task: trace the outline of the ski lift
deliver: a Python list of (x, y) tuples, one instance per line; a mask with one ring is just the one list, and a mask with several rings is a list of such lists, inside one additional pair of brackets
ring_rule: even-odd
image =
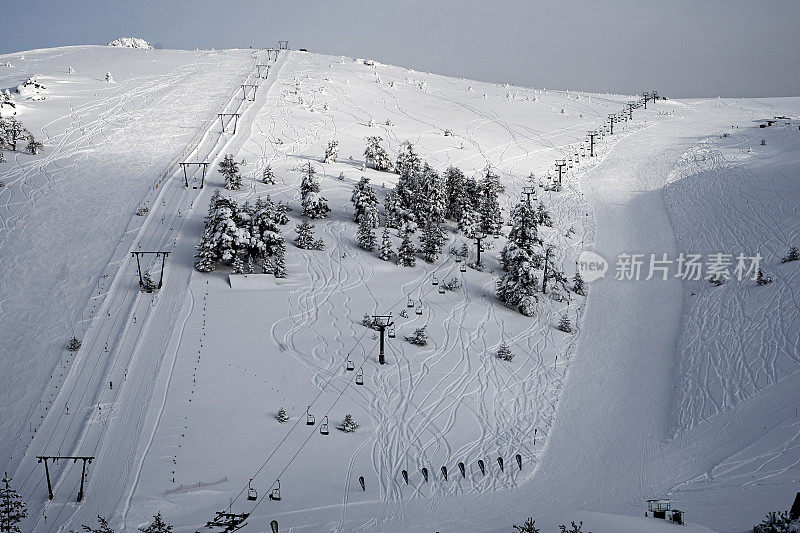
[(407, 305), (408, 308), (412, 308), (414, 307), (414, 303), (409, 294), (408, 298)]
[(249, 501), (253, 501), (257, 500), (258, 496), (257, 490), (251, 486), (253, 480), (252, 477), (248, 483), (248, 490), (246, 499)]
[(432, 285), (434, 286), (438, 285), (438, 279), (436, 275), (434, 274), (432, 278)]
[(393, 324), (389, 327), (388, 334), (388, 338), (396, 338), (395, 325)]
[(328, 435), (329, 434), (328, 423), (328, 417), (324, 416), (323, 420), (320, 427), (320, 434), (324, 435)]
[(353, 371), (354, 369), (354, 364), (352, 360), (348, 358), (347, 361), (346, 371)]
[(359, 368), (358, 372), (357, 372), (355, 381), (356, 385), (362, 385), (364, 384), (363, 377), (363, 368)]
[(315, 424), (315, 416), (309, 413), (310, 405), (307, 409), (307, 420), (306, 424), (310, 426), (316, 425)]
[(466, 264), (462, 264), (460, 267), (460, 272), (466, 272)]
[(280, 501), (281, 499), (280, 488), (280, 479), (276, 480), (276, 488), (272, 489), (272, 490), (269, 494), (269, 499), (275, 501)]
[(417, 303), (415, 311), (416, 315), (422, 315), (423, 313), (422, 309), (422, 305), (421, 301)]
[(445, 293), (445, 289), (444, 285), (440, 285), (438, 290), (439, 294), (443, 294)]
[(462, 260), (461, 256), (460, 255), (456, 255), (454, 259), (456, 263), (460, 263)]

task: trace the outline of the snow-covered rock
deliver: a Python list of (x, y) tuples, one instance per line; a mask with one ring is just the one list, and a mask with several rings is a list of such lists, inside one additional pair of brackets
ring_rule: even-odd
[(147, 49), (153, 49), (152, 45), (144, 39), (132, 37), (123, 37), (114, 40), (107, 44), (108, 46), (117, 47), (138, 48)]

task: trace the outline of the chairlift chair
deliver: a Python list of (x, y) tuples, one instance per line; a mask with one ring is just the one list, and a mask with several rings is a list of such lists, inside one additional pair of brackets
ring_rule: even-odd
[(352, 360), (348, 358), (347, 361), (346, 371), (353, 371), (354, 369), (354, 364)]
[(460, 263), (462, 260), (461, 256), (460, 255), (456, 255), (455, 258), (454, 257), (456, 263)]
[(329, 433), (328, 423), (328, 419), (327, 415), (324, 417), (320, 427), (320, 434), (324, 435), (328, 435)]
[(363, 377), (363, 368), (359, 368), (358, 372), (357, 372), (355, 381), (356, 385), (362, 385), (364, 384)]
[(251, 486), (253, 480), (252, 477), (248, 483), (248, 490), (246, 499), (249, 501), (253, 501), (257, 500), (258, 496), (257, 490)]
[(315, 416), (309, 413), (310, 405), (308, 409), (307, 407), (307, 425), (311, 426), (315, 425)]
[(462, 263), (460, 267), (460, 272), (466, 272), (466, 264), (464, 264)]
[(418, 302), (416, 306), (415, 313), (418, 315), (423, 315), (422, 306), (421, 300), (420, 302)]
[(393, 324), (389, 327), (388, 332), (388, 338), (396, 338), (396, 336), (395, 325)]
[(280, 479), (276, 480), (276, 486), (269, 494), (269, 499), (275, 501), (280, 501), (281, 499), (280, 488)]
[(440, 285), (438, 289), (439, 294), (444, 294), (445, 292), (445, 290), (444, 285)]
[(410, 295), (408, 296), (407, 307), (410, 308), (414, 307), (414, 303), (410, 296)]
[(436, 275), (434, 274), (432, 278), (432, 285), (434, 286), (438, 285), (438, 279)]

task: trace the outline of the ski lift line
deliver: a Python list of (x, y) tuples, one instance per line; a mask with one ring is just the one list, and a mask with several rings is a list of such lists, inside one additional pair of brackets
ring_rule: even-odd
[[(169, 173), (176, 165), (187, 152), (189, 153), (194, 150), (197, 146), (205, 133), (207, 133), (207, 127), (212, 123), (214, 119), (214, 115), (212, 114), (211, 118), (207, 121), (205, 127), (204, 125), (190, 144), (184, 151), (170, 166), (162, 175), (160, 179), (155, 182), (158, 185), (160, 185)], [(119, 360), (119, 352), (118, 350), (112, 363), (112, 374), (116, 367)], [(227, 103), (223, 102), (218, 110), (219, 111), (222, 107), (227, 105), (235, 95), (238, 91), (237, 87), (232, 93)], [(129, 332), (129, 328), (125, 328), (125, 332), (122, 340), (121, 340), (119, 345), (123, 344), (127, 337), (127, 333)], [(182, 218), (177, 215), (171, 218), (171, 226), (173, 227), (178, 218)], [(45, 450), (49, 447), (52, 441), (53, 434), (51, 434), (50, 437), (45, 445)], [(26, 479), (22, 484), (26, 484), (30, 479), (33, 472), (33, 468), (26, 478)], [(117, 314), (114, 319), (114, 321), (112, 324), (112, 331), (116, 324), (117, 320), (121, 315)], [(94, 371), (96, 371), (99, 362), (101, 358), (99, 356), (95, 363)], [(92, 346), (98, 339), (102, 344), (103, 340), (98, 337), (93, 338)], [(178, 232), (182, 229), (185, 219), (179, 223)], [(245, 77), (245, 82), (252, 72), (248, 72)], [(64, 417), (63, 412), (59, 416), (59, 422)], [(70, 399), (72, 399), (72, 394), (74, 391), (74, 387), (70, 392)], [(169, 232), (165, 232), (165, 236), (168, 241)], [(41, 479), (36, 485), (33, 490), (41, 483)], [(163, 187), (160, 192), (164, 193), (163, 192), (167, 187)], [(95, 446), (95, 451), (99, 443), (99, 439)], [(72, 424), (72, 419), (70, 419), (69, 428)], [(91, 328), (91, 323), (88, 329), (87, 327), (87, 333)], [(174, 197), (174, 191), (170, 191), (173, 197)], [(162, 195), (160, 194), (155, 198), (156, 202), (158, 197)], [(114, 396), (119, 397), (119, 392)], [(145, 203), (149, 203), (149, 200), (146, 200)], [(93, 322), (94, 322), (94, 319), (89, 319)], [(71, 466), (69, 466), (67, 472), (68, 472)], [(181, 196), (185, 197), (185, 193)], [(134, 305), (138, 305), (138, 301)], [(196, 145), (193, 148), (192, 144)], [(170, 232), (173, 231), (171, 227)], [(63, 445), (63, 439), (62, 441), (62, 447)], [(108, 338), (105, 339), (108, 341)], [(138, 300), (138, 294), (137, 297)], [(102, 433), (101, 436), (102, 439)]]
[[(119, 361), (120, 354), (118, 350), (115, 350), (115, 355), (110, 372), (113, 373), (116, 368)], [(123, 345), (127, 338), (130, 328), (126, 327), (124, 333), (123, 338), (119, 341), (118, 345)], [(103, 341), (99, 336), (93, 339), (90, 348), (95, 347), (98, 340), (102, 345)], [(99, 443), (103, 436), (105, 430), (101, 430), (101, 435), (99, 436), (94, 448), (96, 454)], [(123, 316), (121, 313), (115, 315), (112, 325), (112, 332), (117, 322), (117, 319)], [(50, 447), (54, 435), (52, 432), (45, 446), (45, 450)], [(97, 370), (97, 366), (101, 359), (99, 355), (95, 362), (95, 366), (92, 373), (93, 375)], [(68, 465), (67, 470), (61, 475), (63, 476), (67, 475), (72, 469), (72, 465)], [(59, 421), (55, 423), (58, 425), (63, 418), (64, 414), (63, 411), (59, 416)], [(44, 478), (41, 478), (32, 490), (35, 490), (41, 483)], [(71, 428), (73, 419), (70, 419), (67, 430), (67, 433)], [(70, 391), (70, 395), (68, 401), (72, 400), (74, 388)], [(178, 230), (179, 232), (182, 228), (185, 219), (179, 226)], [(139, 305), (139, 301), (134, 301), (133, 306), (135, 307)], [(115, 400), (119, 397), (120, 392), (115, 393)], [(165, 232), (165, 237), (169, 237), (169, 232)], [(26, 484), (30, 477), (30, 472), (26, 479)], [(82, 394), (79, 403), (83, 400), (84, 394)], [(107, 342), (111, 338), (107, 336), (105, 340)], [(62, 439), (61, 447), (63, 447), (64, 439)], [(137, 293), (136, 300), (141, 296)], [(131, 322), (129, 318), (127, 322)], [(118, 392), (122, 389), (118, 388)], [(174, 218), (177, 220), (178, 216)]]
[[(306, 445), (314, 435), (319, 434), (315, 427), (310, 432), (299, 448), (280, 472), (270, 488), (267, 494), (276, 486), (282, 476), (288, 469)], [(354, 380), (352, 376), (348, 381), (347, 386), (341, 388), (341, 390), (336, 398), (333, 402), (324, 416), (329, 416), (331, 412)], [(250, 511), (251, 516), (252, 515), (267, 495), (262, 495)], [(371, 352), (367, 352), (363, 359), (362, 364), (366, 363)], [(298, 417), (298, 423), (301, 418), (302, 417)], [(375, 342), (375, 347), (378, 345)]]
[[(297, 427), (304, 418), (299, 415), (295, 422), (284, 437), (280, 440), (275, 448), (271, 451), (262, 464), (256, 471), (251, 479), (257, 478), (261, 471), (265, 468), (269, 461)], [(311, 402), (308, 407), (312, 407), (325, 391), (330, 383), (338, 374), (338, 372), (331, 372), (331, 375), (320, 389), (317, 394)], [(354, 345), (345, 357), (345, 364), (355, 350), (360, 344), (366, 334), (369, 330), (365, 329)], [(232, 499), (232, 503), (235, 503), (247, 489), (247, 486), (237, 493), (235, 497)], [(371, 351), (367, 351), (362, 361), (362, 365), (366, 363)], [(347, 387), (342, 387), (340, 396)], [(330, 414), (330, 408), (326, 414), (326, 416)]]

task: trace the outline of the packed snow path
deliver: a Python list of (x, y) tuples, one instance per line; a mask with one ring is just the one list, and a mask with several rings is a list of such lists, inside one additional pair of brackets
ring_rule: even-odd
[[(190, 239), (179, 240), (179, 236), (198, 199), (207, 189), (186, 188), (180, 168), (173, 165), (165, 180), (158, 183), (159, 195), (153, 202), (147, 218), (130, 250), (167, 250), (172, 252), (164, 276), (164, 288), (148, 295), (139, 291), (136, 263), (122, 241), (118, 250), (120, 267), (71, 367), (53, 402), (17, 470), (17, 475), (33, 485), (25, 487), (36, 495), (47, 494), (41, 467), (34, 458), (39, 455), (89, 455), (97, 457), (88, 470), (86, 482), (96, 496), (78, 505), (70, 503), (80, 482), (80, 470), (67, 460), (49, 468), (55, 497), (41, 513), (30, 513), (33, 530), (56, 531), (63, 526), (90, 523), (97, 514), (109, 514), (125, 496), (125, 489), (136, 470), (140, 439), (147, 436), (147, 410), (133, 406), (148, 406), (154, 395), (157, 399), (160, 393), (154, 386), (177, 318), (193, 264), (194, 246)], [(186, 160), (208, 161), (213, 168), (216, 160), (233, 139), (228, 135), (220, 134), (218, 119), (214, 114), (185, 155)], [(255, 104), (241, 98), (241, 88), (237, 87), (219, 109), (241, 113), (259, 103), (257, 93)], [(143, 261), (142, 269), (161, 262), (151, 257)], [(241, 82), (256, 78), (251, 67)], [(262, 95), (267, 92), (268, 83), (261, 83)], [(199, 182), (190, 173), (190, 184)]]

